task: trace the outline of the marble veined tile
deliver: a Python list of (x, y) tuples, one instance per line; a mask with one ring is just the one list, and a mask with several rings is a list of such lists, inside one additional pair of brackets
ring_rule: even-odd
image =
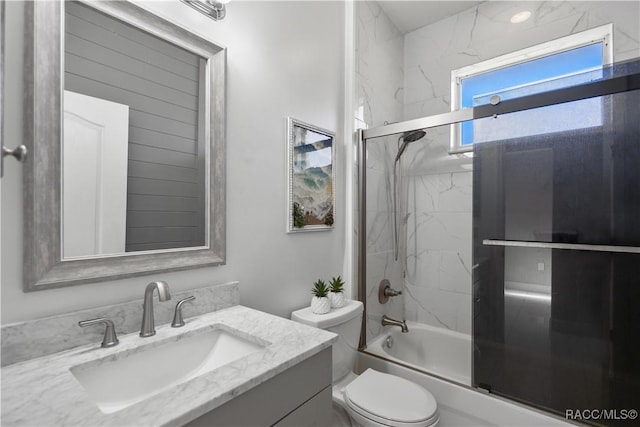
[(378, 3), (374, 1), (363, 1), (357, 3), (356, 14), (360, 24), (367, 33), (369, 39), (381, 42), (397, 38), (400, 34), (398, 30), (382, 9)]
[(472, 234), (472, 214), (461, 212), (448, 212), (444, 213), (436, 212), (434, 213), (421, 213), (409, 218), (408, 226), (407, 239), (409, 246), (414, 245), (422, 249), (443, 250), (452, 250), (461, 251), (469, 248)]
[(423, 250), (419, 251), (414, 248), (409, 248), (407, 256), (406, 277), (406, 281), (417, 287), (428, 287), (437, 288), (439, 284), (439, 272), (442, 261), (442, 251), (436, 250)]
[(464, 293), (470, 295), (472, 290), (471, 259), (471, 247), (469, 250), (464, 252), (444, 251), (441, 252), (441, 262), (439, 266), (438, 277), (438, 287), (443, 290), (454, 292)]
[(398, 148), (397, 145), (397, 138), (391, 137), (383, 137), (370, 140), (367, 143), (367, 155), (366, 159), (367, 163), (367, 169), (373, 169), (389, 173), (392, 168), (394, 159)]
[(411, 176), (406, 178), (408, 181), (408, 208), (410, 212), (434, 212), (438, 210), (439, 201), (440, 183), (439, 175), (436, 174), (432, 175), (427, 175)]
[(457, 331), (468, 334), (472, 334), (472, 297), (470, 294), (466, 301), (461, 302), (457, 308)]
[[(614, 46), (616, 53), (630, 49), (636, 51), (636, 56), (640, 56), (639, 48), (640, 42), (640, 30), (638, 24), (638, 16), (640, 16), (640, 3), (636, 2), (627, 2), (622, 6), (616, 3), (616, 8), (611, 7), (610, 2), (599, 2), (592, 6), (596, 6), (590, 12), (591, 19), (606, 22), (615, 22), (614, 29)], [(617, 11), (621, 7), (625, 9), (627, 13), (621, 14)], [(616, 60), (621, 59), (616, 57)]]
[(409, 184), (409, 211), (414, 212), (432, 213), (435, 212), (472, 212), (472, 172), (460, 172), (454, 173), (414, 176), (408, 178)]
[(380, 304), (378, 300), (378, 291), (380, 282), (384, 279), (389, 280), (393, 289), (402, 290), (404, 285), (404, 280), (402, 276), (403, 261), (401, 257), (396, 262), (393, 250), (388, 252), (373, 254), (368, 254), (366, 258), (366, 275), (367, 279), (366, 283), (367, 301), (367, 340), (378, 334), (382, 328), (380, 322), (383, 314), (396, 318), (404, 318), (404, 300), (399, 298), (392, 298), (387, 304)]
[(362, 118), (369, 127), (382, 125), (386, 122), (393, 122), (401, 120), (403, 116), (404, 90), (403, 37), (376, 2), (363, 1), (356, 3), (356, 18), (357, 22), (356, 45), (356, 78), (357, 98), (362, 107)]
[(366, 193), (366, 205), (367, 211), (389, 212), (393, 210), (392, 177), (383, 171), (368, 169), (366, 173), (367, 184)]
[(450, 95), (428, 98), (404, 105), (404, 120), (410, 120), (450, 112), (451, 108)]
[(467, 172), (451, 173), (438, 175), (438, 203), (436, 209), (440, 212), (472, 212), (472, 196), (473, 186), (472, 171)]
[(425, 99), (443, 97), (449, 95), (451, 90), (450, 86), (449, 79), (445, 78), (444, 79), (432, 80), (433, 76), (429, 66), (422, 64), (405, 69), (405, 81), (404, 86), (406, 91), (404, 100), (406, 104), (417, 102)]
[(394, 250), (393, 231), (393, 215), (389, 212), (367, 212), (367, 254), (373, 254), (390, 251)]
[(466, 323), (465, 318), (470, 318), (470, 311), (471, 295), (445, 291), (438, 289), (413, 286), (409, 282), (405, 286), (405, 292), (404, 296), (406, 308), (407, 319), (439, 327), (443, 327), (452, 330), (469, 333), (468, 329), (469, 325)]
[(416, 257), (411, 254), (407, 255), (407, 262), (406, 281), (417, 287), (423, 287), (443, 290), (453, 292), (471, 294), (471, 271), (470, 267), (471, 259), (470, 250), (461, 252), (441, 250), (426, 250), (419, 252)]
[[(358, 25), (356, 46), (359, 65), (357, 72), (361, 77), (376, 84), (376, 89), (383, 89), (402, 86), (402, 71), (403, 67), (402, 56), (402, 49), (403, 39), (401, 34), (376, 2), (363, 1), (356, 4), (356, 10)], [(378, 67), (385, 66), (384, 72)]]
[(621, 52), (617, 52), (617, 56), (616, 57), (618, 61), (626, 61), (635, 59), (639, 57), (640, 56), (640, 52), (636, 49), (632, 49), (627, 51)]
[(367, 284), (366, 282), (367, 295), (373, 297), (377, 297), (378, 286), (381, 280), (388, 279), (391, 283), (392, 287), (397, 288), (401, 288), (403, 283), (402, 271), (403, 267), (403, 262), (400, 258), (396, 262), (393, 250), (388, 252), (375, 254), (367, 254), (366, 264)]
[(408, 283), (405, 285), (405, 292), (404, 296), (406, 308), (407, 319), (410, 320), (452, 330), (456, 330), (457, 322), (456, 310), (454, 305), (450, 300), (445, 298), (446, 294), (435, 289), (420, 287), (416, 287)]

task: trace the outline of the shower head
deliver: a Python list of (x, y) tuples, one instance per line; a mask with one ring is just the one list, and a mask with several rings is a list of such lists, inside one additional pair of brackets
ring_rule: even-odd
[(402, 139), (403, 141), (398, 150), (395, 160), (393, 170), (393, 200), (394, 206), (393, 210), (394, 230), (394, 239), (395, 259), (397, 262), (399, 253), (398, 232), (398, 207), (397, 168), (397, 164), (408, 145), (410, 143), (420, 140), (427, 134), (422, 128), (408, 132), (404, 132), (398, 140), (398, 144)]
[(426, 134), (425, 130), (420, 129), (412, 131), (406, 132), (399, 138), (404, 141), (400, 147), (396, 156), (395, 161), (397, 163), (404, 152), (408, 144), (414, 142), (423, 138)]
[(426, 135), (425, 131), (421, 129), (418, 130), (410, 131), (403, 134), (402, 138), (404, 142), (409, 143), (414, 142), (422, 138)]

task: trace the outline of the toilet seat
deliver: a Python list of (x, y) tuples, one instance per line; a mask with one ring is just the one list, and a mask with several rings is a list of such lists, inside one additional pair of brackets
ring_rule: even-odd
[(344, 388), (345, 403), (351, 411), (367, 420), (381, 425), (397, 427), (422, 427), (434, 425), (440, 420), (436, 402), (432, 394), (422, 387), (408, 380), (392, 375), (379, 372), (372, 369), (368, 369)]

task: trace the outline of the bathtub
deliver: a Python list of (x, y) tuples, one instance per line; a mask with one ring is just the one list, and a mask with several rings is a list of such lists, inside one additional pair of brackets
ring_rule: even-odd
[(385, 327), (382, 333), (369, 342), (365, 351), (358, 354), (357, 367), (358, 374), (370, 368), (402, 377), (421, 385), (431, 392), (437, 401), (441, 417), (439, 427), (482, 426), (528, 426), (573, 426), (564, 420), (554, 415), (493, 395), (479, 392), (471, 387), (472, 343), (469, 335), (433, 326), (407, 321), (409, 333), (402, 333), (399, 327)]
[(518, 427), (561, 427), (576, 427), (562, 418), (494, 395), (483, 393), (466, 386), (443, 380), (408, 367), (410, 365), (403, 362), (403, 366), (363, 352), (359, 352), (357, 362), (357, 372), (360, 373), (369, 368), (399, 376), (421, 385), (432, 393), (438, 404), (440, 415), (440, 421), (437, 427), (477, 427), (481, 426)]
[(366, 352), (412, 368), (423, 371), (436, 376), (468, 386), (471, 385), (472, 346), (470, 335), (428, 325), (407, 321), (409, 333), (402, 333), (399, 327), (385, 327), (382, 333), (367, 343)]

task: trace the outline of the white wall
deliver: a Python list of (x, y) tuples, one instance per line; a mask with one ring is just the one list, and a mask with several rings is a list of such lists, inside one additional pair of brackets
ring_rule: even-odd
[[(148, 8), (227, 48), (227, 262), (225, 266), (170, 273), (28, 293), (22, 293), (22, 167), (15, 162), (8, 162), (2, 184), (2, 251), (1, 316), (3, 324), (120, 302), (142, 297), (144, 287), (150, 280), (165, 279), (175, 291), (234, 280), (240, 280), (242, 304), (282, 316), (309, 303), (311, 284), (317, 279), (342, 274), (345, 252), (344, 127), (344, 4), (340, 2), (233, 2), (228, 5), (227, 18), (216, 23), (176, 0), (164, 2), (137, 2)], [(285, 119), (287, 115), (335, 131), (338, 148), (336, 229), (328, 232), (285, 234), (286, 164), (286, 142)], [(16, 146), (22, 138), (22, 61), (23, 3), (7, 2), (6, 35), (5, 138)]]

